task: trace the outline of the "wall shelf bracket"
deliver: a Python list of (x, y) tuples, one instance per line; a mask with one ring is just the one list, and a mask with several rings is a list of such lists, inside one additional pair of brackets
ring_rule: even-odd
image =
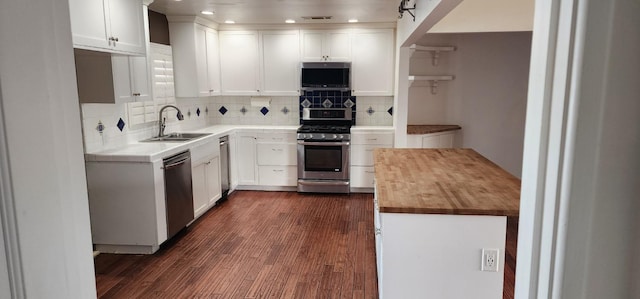
[(440, 54), (442, 52), (448, 52), (455, 51), (457, 47), (451, 46), (422, 46), (414, 44), (415, 45), (409, 46), (412, 51), (412, 55), (417, 52), (430, 52), (432, 56), (432, 64), (433, 66), (437, 66), (439, 62)]
[(409, 76), (408, 79), (410, 82), (410, 86), (417, 86), (430, 87), (431, 91), (431, 94), (437, 94), (438, 87), (440, 81), (450, 81), (454, 79), (454, 76), (446, 75), (441, 76)]

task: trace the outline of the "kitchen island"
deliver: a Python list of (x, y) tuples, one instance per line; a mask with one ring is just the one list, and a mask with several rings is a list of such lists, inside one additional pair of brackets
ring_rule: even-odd
[[(378, 149), (374, 153), (375, 180), (375, 217), (376, 249), (380, 298), (501, 298), (503, 285), (506, 227), (506, 217), (519, 215), (520, 180), (471, 149)], [(494, 263), (484, 263), (483, 251), (497, 250)]]

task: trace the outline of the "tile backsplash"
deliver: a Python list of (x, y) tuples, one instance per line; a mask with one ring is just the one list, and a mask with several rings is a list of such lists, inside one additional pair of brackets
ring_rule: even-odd
[[(270, 97), (271, 101), (268, 106), (251, 106), (251, 96), (220, 96), (219, 97), (197, 98), (192, 99), (182, 98), (176, 100), (176, 106), (180, 108), (184, 116), (184, 121), (177, 121), (174, 108), (165, 109), (167, 120), (166, 132), (196, 130), (211, 125), (221, 124), (236, 125), (299, 125), (301, 98), (296, 96), (286, 97)], [(94, 152), (116, 148), (132, 142), (156, 136), (158, 129), (157, 121), (148, 122), (140, 124), (130, 124), (129, 112), (134, 110), (128, 109), (127, 104), (81, 104), (85, 152)], [(358, 97), (355, 116), (357, 126), (369, 126), (392, 125), (393, 120), (392, 113), (393, 97)], [(349, 98), (341, 98), (343, 104)]]

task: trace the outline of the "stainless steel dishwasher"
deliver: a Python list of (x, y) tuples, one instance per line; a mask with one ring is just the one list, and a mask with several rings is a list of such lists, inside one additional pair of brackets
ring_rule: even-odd
[(220, 155), (221, 177), (221, 184), (222, 196), (221, 200), (226, 200), (230, 189), (229, 164), (229, 136), (224, 136), (220, 138)]
[(163, 158), (164, 170), (165, 194), (167, 230), (167, 239), (172, 237), (194, 219), (194, 214), (191, 167), (191, 160), (190, 151), (186, 151), (164, 159)]

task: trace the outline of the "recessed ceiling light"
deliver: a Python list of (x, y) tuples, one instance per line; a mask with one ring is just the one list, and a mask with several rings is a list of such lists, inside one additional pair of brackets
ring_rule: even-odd
[(291, 19), (288, 19), (284, 21), (287, 23), (295, 23), (295, 20)]
[(349, 19), (348, 22), (351, 23), (357, 23), (358, 21), (358, 19)]
[(225, 23), (228, 24), (235, 24), (235, 21), (231, 20), (226, 20)]
[(202, 14), (207, 15), (212, 15), (214, 14), (213, 11), (201, 11)]

